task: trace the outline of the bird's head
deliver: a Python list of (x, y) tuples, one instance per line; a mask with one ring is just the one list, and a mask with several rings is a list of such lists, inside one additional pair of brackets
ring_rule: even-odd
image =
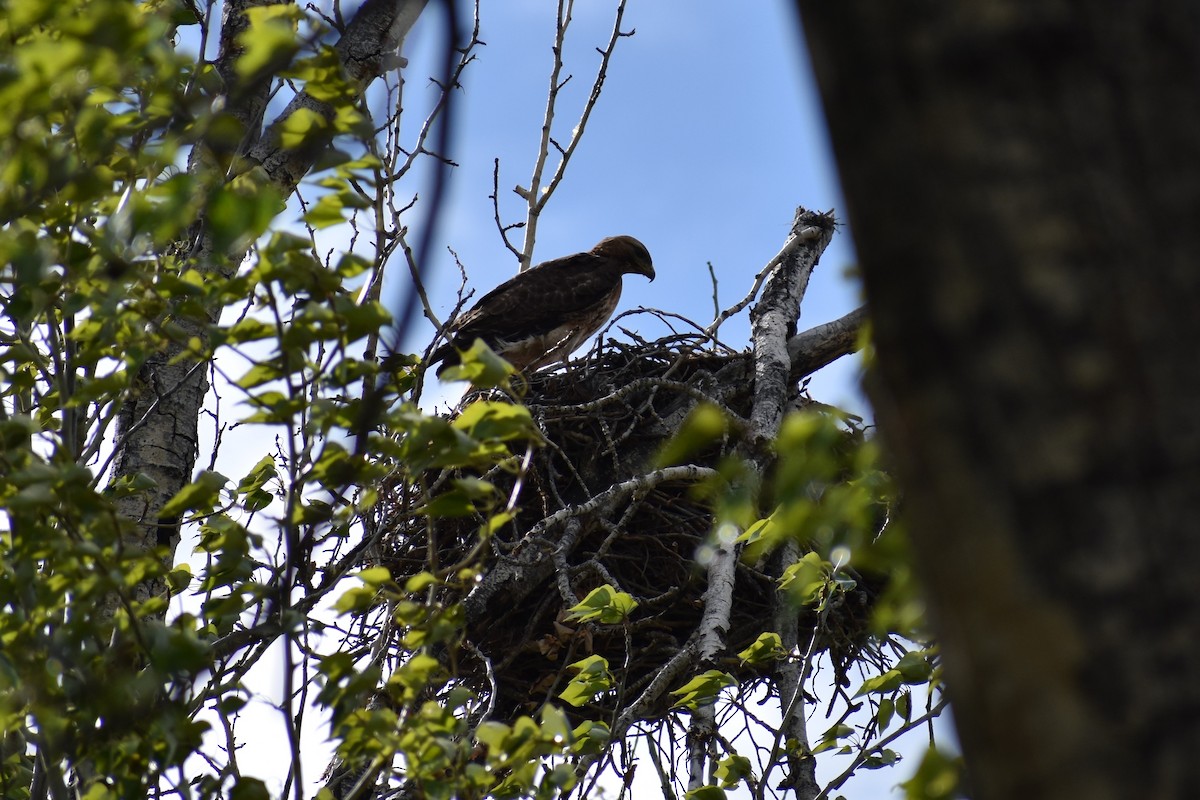
[(622, 235), (607, 238), (598, 243), (591, 252), (595, 255), (610, 259), (621, 264), (623, 273), (630, 274), (641, 274), (653, 281), (655, 277), (655, 273), (651, 257), (646, 246), (633, 237)]

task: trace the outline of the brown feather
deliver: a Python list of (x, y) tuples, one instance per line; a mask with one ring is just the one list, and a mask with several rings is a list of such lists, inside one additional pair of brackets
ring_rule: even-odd
[(534, 370), (556, 361), (563, 360), (607, 321), (619, 301), (623, 274), (634, 273), (654, 278), (653, 266), (647, 248), (631, 236), (606, 238), (590, 251), (545, 262), (515, 276), (489, 292), (450, 325), (450, 342), (438, 348), (430, 358), (430, 363), (444, 362), (438, 373), (459, 362), (458, 351), (470, 347), (476, 338), (483, 339), (490, 347), (520, 370)]

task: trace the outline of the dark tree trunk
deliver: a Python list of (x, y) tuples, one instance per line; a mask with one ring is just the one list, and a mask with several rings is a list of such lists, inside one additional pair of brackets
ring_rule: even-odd
[(1191, 798), (1200, 782), (1200, 443), (1200, 13), (1191, 2), (962, 3), (799, 0), (844, 184), (875, 326), (879, 360), (873, 397), (910, 503), (912, 528), (945, 656), (948, 680), (975, 793), (979, 798)]

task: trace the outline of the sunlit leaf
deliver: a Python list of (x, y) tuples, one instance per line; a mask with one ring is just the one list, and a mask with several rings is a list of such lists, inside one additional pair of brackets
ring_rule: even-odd
[(579, 707), (589, 702), (598, 694), (609, 690), (613, 684), (607, 660), (598, 655), (593, 655), (568, 665), (570, 670), (577, 672), (558, 697), (573, 706)]
[(631, 613), (637, 608), (638, 604), (630, 594), (616, 590), (613, 586), (605, 585), (593, 590), (579, 603), (568, 610), (568, 619), (586, 622), (600, 622), (606, 624), (616, 624), (628, 619)]
[(515, 369), (498, 355), (481, 339), (476, 339), (469, 349), (461, 353), (461, 363), (446, 369), (442, 376), (446, 380), (468, 380), (476, 387), (487, 388), (506, 385), (509, 377), (515, 373)]
[(744, 663), (755, 665), (760, 665), (772, 662), (786, 655), (779, 634), (774, 632), (763, 632), (749, 647), (738, 653), (738, 657)]

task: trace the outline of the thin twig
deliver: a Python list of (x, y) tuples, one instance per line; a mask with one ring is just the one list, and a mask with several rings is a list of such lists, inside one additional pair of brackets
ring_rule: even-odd
[[(540, 215), (562, 180), (569, 162), (583, 136), (593, 110), (601, 94), (611, 57), (620, 38), (631, 36), (637, 31), (621, 32), (621, 26), (627, 0), (619, 0), (610, 37), (605, 49), (598, 49), (601, 60), (590, 94), (566, 148), (557, 145), (552, 138), (552, 126), (559, 92), (569, 79), (559, 81), (563, 65), (563, 49), (566, 31), (570, 23), (574, 0), (559, 0), (554, 52), (554, 65), (551, 72), (546, 111), (544, 118), (538, 155), (528, 189), (517, 187), (516, 191), (527, 203), (527, 215), (524, 241), (522, 249), (520, 272), (530, 269)], [(558, 165), (549, 181), (543, 186), (543, 175), (552, 143), (560, 153)]]

